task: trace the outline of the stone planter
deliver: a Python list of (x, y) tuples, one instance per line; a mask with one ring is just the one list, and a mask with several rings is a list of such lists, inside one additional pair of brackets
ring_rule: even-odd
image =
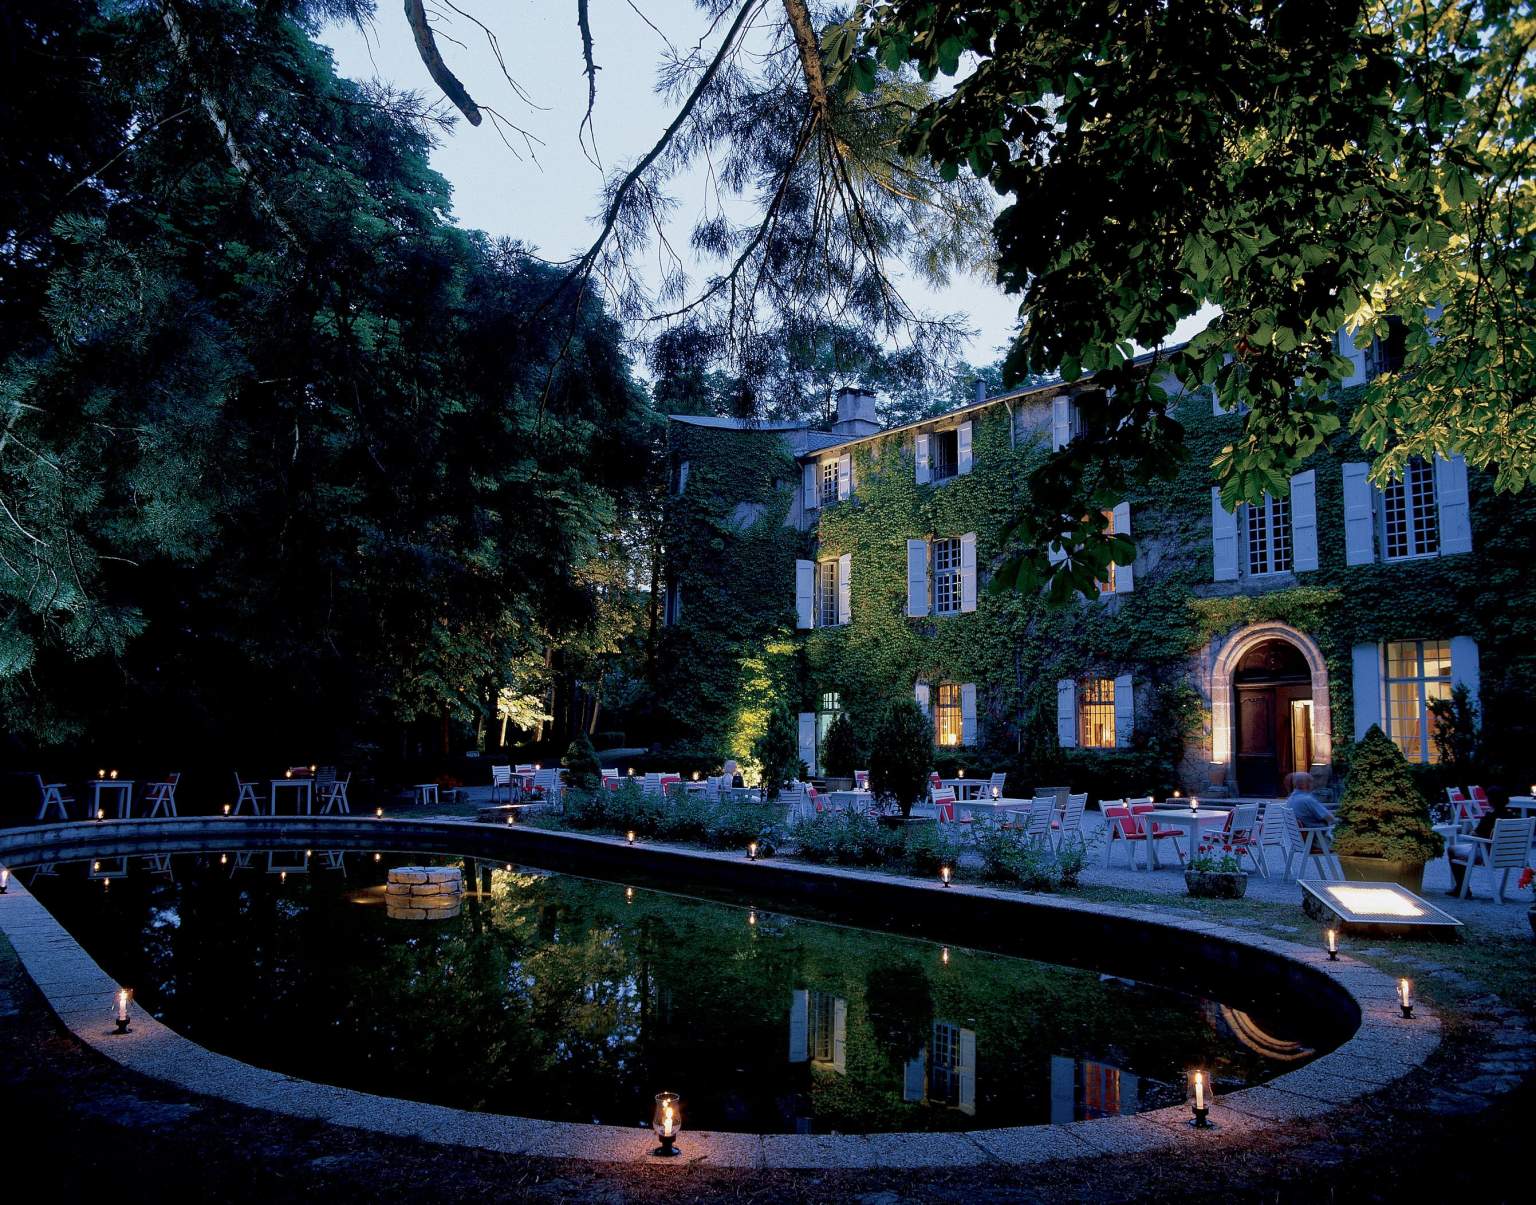
[(897, 831), (907, 831), (912, 828), (937, 825), (937, 817), (923, 816), (904, 817), (899, 815), (883, 815), (878, 818), (878, 822), (881, 827)]
[(1197, 898), (1237, 899), (1244, 897), (1248, 879), (1247, 872), (1218, 872), (1185, 870), (1184, 874), (1188, 895)]
[(1391, 861), (1382, 858), (1339, 855), (1338, 861), (1342, 869), (1345, 880), (1350, 881), (1394, 883), (1414, 893), (1422, 893), (1424, 863)]

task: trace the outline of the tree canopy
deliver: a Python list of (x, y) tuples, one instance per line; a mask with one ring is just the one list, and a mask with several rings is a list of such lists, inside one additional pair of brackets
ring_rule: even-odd
[(257, 727), (328, 747), (374, 723), (437, 715), (493, 716), (499, 688), (543, 671), (550, 646), (579, 631), (583, 656), (598, 656), (620, 637), (593, 621), (622, 603), (628, 583), (601, 568), (605, 551), (652, 471), (656, 431), (610, 318), (590, 293), (553, 297), (560, 275), (518, 245), (456, 228), (447, 183), (426, 165), (433, 125), (422, 98), (340, 80), (313, 35), (309, 8), (224, 2), (131, 6), (47, 2), (6, 6), (12, 67), (0, 82), (0, 156), (7, 163), (0, 244), (0, 689), (11, 733), (55, 741), (79, 732), (85, 718), (154, 749)]

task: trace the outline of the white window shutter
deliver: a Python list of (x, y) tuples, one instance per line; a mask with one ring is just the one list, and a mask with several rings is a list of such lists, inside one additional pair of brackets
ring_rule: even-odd
[(1356, 644), (1352, 651), (1352, 685), (1355, 740), (1361, 740), (1372, 725), (1381, 725), (1383, 721), (1382, 671), (1380, 646), (1373, 644)]
[(929, 613), (927, 560), (928, 546), (926, 540), (907, 540), (907, 615), (911, 617), (925, 616)]
[(851, 454), (844, 454), (838, 458), (837, 467), (837, 495), (839, 500), (846, 500), (851, 497), (852, 487), (852, 459)]
[(1318, 566), (1315, 469), (1292, 475), (1290, 486), (1293, 557), (1293, 569), (1298, 572), (1316, 570)]
[(959, 1059), (955, 1070), (957, 1079), (957, 1110), (969, 1116), (974, 1116), (976, 1109), (976, 1036), (974, 1031), (962, 1028), (959, 1033)]
[(685, 460), (680, 463), (678, 471), (677, 487), (676, 491), (678, 495), (684, 494), (690, 471), (690, 462)]
[(1372, 488), (1367, 478), (1368, 464), (1351, 461), (1342, 465), (1346, 556), (1346, 563), (1350, 565), (1371, 563), (1374, 559), (1374, 512)]
[(930, 688), (928, 683), (918, 682), (914, 688), (914, 694), (915, 702), (925, 715), (931, 715), (930, 704)]
[(832, 1068), (836, 1073), (846, 1073), (847, 1000), (837, 997), (834, 1001), (833, 1019)]
[(1052, 402), (1052, 450), (1057, 451), (1071, 441), (1072, 433), (1071, 412), (1072, 398), (1062, 395), (1054, 398)]
[(1126, 674), (1116, 677), (1114, 684), (1115, 742), (1117, 748), (1127, 748), (1131, 746), (1134, 727), (1134, 693), (1132, 675)]
[(1341, 329), (1338, 336), (1338, 354), (1351, 362), (1351, 371), (1341, 383), (1344, 388), (1365, 383), (1366, 379), (1365, 355), (1362, 349), (1358, 348), (1349, 332)]
[(1476, 641), (1468, 636), (1452, 637), (1450, 644), (1452, 686), (1465, 685), (1468, 689), (1471, 699), (1475, 703), (1479, 702), (1480, 688), (1480, 660), (1478, 647)]
[(967, 421), (960, 424), (957, 430), (957, 473), (962, 475), (971, 473), (973, 461), (972, 439), (973, 435), (973, 426), (971, 421)]
[(961, 612), (975, 612), (977, 605), (977, 577), (976, 532), (961, 535)]
[[(1116, 565), (1115, 576), (1115, 594), (1123, 594), (1134, 592), (1134, 564)], [(1132, 531), (1131, 524), (1130, 503), (1122, 502), (1113, 509), (1113, 533), (1129, 536)]]
[(789, 1063), (803, 1063), (809, 1060), (808, 1032), (809, 992), (805, 989), (793, 989), (789, 1021)]
[(1220, 488), (1212, 486), (1211, 491), (1212, 541), (1213, 553), (1213, 580), (1235, 580), (1238, 575), (1237, 552), (1237, 515), (1226, 510), (1222, 502)]
[(914, 435), (915, 462), (916, 466), (915, 474), (917, 483), (927, 483), (931, 481), (930, 460), (930, 438), (928, 434), (920, 432)]
[(841, 625), (851, 623), (851, 554), (843, 554), (838, 559), (837, 579), (838, 595), (838, 620)]
[(819, 488), (819, 467), (815, 462), (803, 465), (803, 483), (804, 507), (807, 511), (819, 508), (820, 499)]
[(1077, 717), (1076, 682), (1072, 679), (1063, 679), (1057, 681), (1057, 713), (1058, 745), (1065, 748), (1077, 746)]
[(814, 775), (817, 771), (816, 713), (812, 712), (801, 712), (798, 716), (798, 735), (799, 757), (805, 764), (808, 774)]
[(809, 629), (813, 627), (815, 574), (815, 565), (814, 561), (797, 559), (795, 563), (795, 592), (797, 629)]
[(961, 684), (961, 698), (962, 726), (961, 743), (968, 746), (974, 746), (977, 742), (977, 690), (975, 684)]
[(1472, 551), (1466, 462), (1459, 453), (1448, 459), (1436, 457), (1434, 464), (1436, 495), (1439, 512), (1440, 554), (1447, 555)]

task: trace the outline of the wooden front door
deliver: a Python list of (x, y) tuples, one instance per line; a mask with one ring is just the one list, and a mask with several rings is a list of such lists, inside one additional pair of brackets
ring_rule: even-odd
[(1273, 686), (1239, 687), (1237, 703), (1237, 772), (1239, 794), (1272, 798), (1278, 794), (1280, 783), (1277, 691)]

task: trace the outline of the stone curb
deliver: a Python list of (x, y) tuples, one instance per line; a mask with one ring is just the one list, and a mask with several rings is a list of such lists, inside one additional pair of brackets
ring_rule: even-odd
[[(311, 1083), (221, 1056), (174, 1032), (133, 1003), (129, 1033), (116, 1035), (109, 1020), (117, 986), (15, 878), (0, 900), (0, 925), (29, 973), (64, 1024), (79, 1040), (126, 1068), (192, 1092), (291, 1116), (442, 1144), (594, 1161), (750, 1168), (894, 1168), (1015, 1165), (1162, 1149), (1179, 1144), (1223, 1145), (1335, 1109), (1420, 1067), (1439, 1042), (1440, 1020), (1421, 1005), (1409, 1021), (1392, 1008), (1394, 979), (1346, 957), (1331, 963), (1324, 952), (1209, 922), (1160, 917), (1141, 909), (1029, 898), (1030, 908), (1085, 912), (1217, 938), (1328, 977), (1354, 1001), (1362, 1017), (1357, 1033), (1334, 1051), (1263, 1085), (1224, 1095), (1212, 1106), (1213, 1131), (1194, 1131), (1182, 1106), (1096, 1121), (949, 1133), (787, 1135), (684, 1131), (681, 1160), (652, 1159), (653, 1140), (646, 1129), (559, 1122), (472, 1112)], [(92, 836), (111, 847), (152, 845), (156, 838), (219, 849), (212, 836), (242, 840), (255, 833), (314, 842), (343, 838), (389, 845), (421, 829), (445, 840), (465, 830), (507, 832), (504, 826), (340, 818), (194, 818), (41, 826), (0, 833), (0, 858), (10, 861), (40, 860), (29, 852), (89, 849)], [(1014, 894), (980, 887), (948, 892), (934, 884), (895, 883), (902, 891), (943, 892), (947, 900), (1014, 900)], [(680, 859), (743, 864), (739, 856), (648, 844), (630, 854), (653, 850), (675, 864)], [(626, 848), (621, 840), (540, 830), (540, 838)], [(794, 866), (806, 875), (864, 879), (872, 876), (829, 868)]]

